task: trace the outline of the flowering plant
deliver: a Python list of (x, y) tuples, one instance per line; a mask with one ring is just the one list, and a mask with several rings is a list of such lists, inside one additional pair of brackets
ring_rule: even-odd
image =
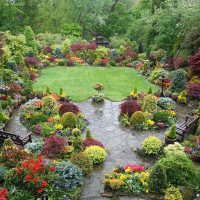
[(145, 170), (144, 166), (136, 165), (137, 164), (133, 164), (131, 165), (127, 165), (123, 167), (125, 170), (125, 172), (135, 172), (144, 171)]
[(17, 168), (12, 169), (6, 174), (5, 181), (6, 185), (10, 184), (15, 185), (20, 185), (32, 192), (35, 193), (41, 193), (51, 185), (55, 179), (55, 173), (56, 169), (54, 166), (50, 165), (46, 165), (42, 157), (37, 157), (39, 158), (35, 159), (22, 160)]

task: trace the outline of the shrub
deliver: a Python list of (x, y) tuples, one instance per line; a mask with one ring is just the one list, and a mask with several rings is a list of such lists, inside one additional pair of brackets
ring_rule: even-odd
[(157, 155), (161, 153), (163, 147), (163, 143), (162, 140), (161, 140), (158, 138), (154, 136), (150, 136), (148, 137), (143, 141), (142, 148), (147, 155)]
[(199, 65), (200, 61), (200, 49), (198, 49), (198, 52), (194, 55), (189, 58), (189, 64), (190, 68), (193, 73), (194, 74), (198, 74), (196, 75), (200, 74), (200, 63)]
[(3, 162), (5, 166), (11, 167), (15, 167), (20, 160), (24, 159), (29, 155), (28, 152), (21, 147), (16, 146), (11, 139), (6, 139), (3, 144), (3, 146), (1, 150), (1, 161)]
[(65, 151), (65, 147), (67, 144), (67, 142), (65, 138), (54, 135), (50, 136), (52, 137), (46, 138), (44, 145), (44, 148), (42, 152), (42, 154), (46, 156), (48, 158), (53, 158), (55, 159), (60, 157), (61, 159), (63, 156)]
[(157, 101), (157, 105), (161, 108), (167, 110), (175, 109), (175, 104), (176, 104), (172, 99), (167, 97), (168, 98), (162, 97)]
[(61, 117), (64, 113), (68, 112), (71, 112), (75, 114), (79, 113), (80, 111), (77, 105), (71, 102), (64, 102), (59, 108), (59, 113)]
[(85, 149), (91, 146), (98, 146), (104, 148), (104, 145), (99, 141), (92, 138), (87, 138), (83, 141), (82, 146), (82, 148)]
[(169, 184), (172, 184), (176, 186), (179, 185), (187, 185), (194, 179), (195, 175), (195, 169), (193, 164), (191, 160), (187, 156), (178, 154), (174, 154), (164, 158), (162, 158), (157, 162), (159, 163), (165, 167), (166, 172), (167, 176), (167, 180)]
[(171, 88), (169, 89), (173, 92), (178, 92), (178, 93), (182, 91), (186, 88), (187, 80), (186, 73), (183, 69), (179, 69), (174, 71), (173, 70), (172, 75)]
[(157, 100), (155, 96), (151, 94), (148, 94), (148, 95), (144, 97), (142, 108), (144, 110), (151, 113), (155, 112), (157, 109)]
[(87, 129), (86, 132), (86, 139), (92, 139), (92, 137), (91, 133), (89, 129)]
[(167, 188), (165, 192), (164, 200), (183, 200), (182, 194), (181, 193), (179, 189), (172, 186), (168, 188)]
[(56, 48), (54, 54), (56, 57), (57, 58), (62, 58), (63, 56), (63, 55), (60, 48)]
[(71, 162), (76, 165), (79, 166), (83, 173), (84, 174), (86, 175), (90, 173), (92, 169), (92, 163), (89, 159), (85, 154), (84, 152), (80, 152), (78, 153), (73, 153), (70, 159)]
[(51, 96), (45, 96), (47, 97), (43, 97), (42, 100), (43, 101), (42, 112), (46, 115), (50, 117), (51, 116), (58, 114), (58, 110), (57, 105), (55, 99)]
[(187, 91), (188, 97), (196, 99), (200, 99), (200, 83), (189, 83), (187, 89)]
[(165, 156), (170, 156), (176, 154), (182, 154), (186, 155), (184, 151), (184, 148), (180, 143), (176, 142), (174, 144), (170, 144), (165, 147), (164, 148), (164, 152)]
[(32, 67), (37, 66), (37, 65), (39, 62), (37, 58), (33, 56), (34, 57), (26, 57), (25, 59), (25, 63), (27, 67)]
[(132, 100), (127, 100), (123, 102), (120, 106), (121, 112), (120, 114), (129, 114), (127, 115), (132, 116), (132, 114), (136, 112), (136, 111), (140, 111), (141, 110), (141, 106), (136, 102), (138, 101)]
[(164, 191), (167, 187), (167, 178), (166, 171), (163, 165), (162, 165), (158, 163), (156, 163), (153, 167), (150, 173), (149, 179), (148, 184), (149, 182), (149, 188), (151, 192), (160, 193), (164, 192)]
[(26, 146), (25, 146), (31, 153), (36, 154), (40, 154), (42, 152), (44, 145), (44, 141), (40, 140), (30, 143), (26, 144)]
[(88, 147), (84, 152), (86, 153), (86, 155), (93, 164), (99, 164), (105, 161), (107, 154), (105, 149), (101, 147), (97, 146), (92, 146)]
[(73, 164), (69, 161), (63, 161), (57, 165), (56, 168), (56, 174), (58, 174), (58, 176), (56, 182), (56, 186), (60, 188), (61, 189), (67, 190), (71, 190), (76, 188), (82, 185), (83, 177), (82, 173), (79, 167)]
[(169, 122), (169, 118), (170, 116), (169, 112), (165, 111), (158, 111), (160, 112), (155, 112), (153, 115), (153, 120), (156, 122), (162, 122), (166, 124), (170, 123)]
[(51, 125), (51, 123), (47, 122), (43, 122), (45, 123), (40, 123), (41, 129), (40, 135), (43, 137), (49, 137), (50, 136), (52, 131), (54, 131), (54, 129)]
[(1, 167), (0, 165), (0, 182), (2, 182), (6, 179), (4, 177), (7, 171), (8, 171), (7, 167), (6, 167), (2, 165)]
[(138, 129), (142, 128), (142, 125), (143, 127), (145, 121), (145, 117), (144, 113), (140, 111), (135, 111), (137, 112), (133, 113), (130, 119), (130, 123), (131, 127), (136, 128), (134, 129)]
[(176, 131), (176, 125), (173, 125), (170, 130), (171, 131), (166, 132), (166, 134), (165, 134), (167, 138), (172, 139), (176, 139), (177, 136)]
[(16, 72), (17, 70), (17, 66), (15, 61), (8, 61), (6, 67), (7, 65), (7, 68), (12, 70)]
[(31, 117), (29, 120), (29, 124), (32, 126), (42, 122), (47, 122), (48, 116), (47, 116), (41, 112), (35, 112)]
[(77, 125), (77, 118), (75, 114), (71, 112), (65, 112), (67, 113), (63, 114), (60, 121), (64, 128), (75, 128)]

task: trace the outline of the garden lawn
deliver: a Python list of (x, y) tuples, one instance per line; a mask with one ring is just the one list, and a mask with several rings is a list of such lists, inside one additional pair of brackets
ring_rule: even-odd
[(93, 89), (93, 85), (97, 83), (102, 83), (105, 88), (103, 92), (107, 98), (113, 101), (120, 101), (126, 98), (136, 86), (139, 92), (147, 92), (151, 86), (154, 92), (157, 88), (156, 86), (149, 83), (144, 76), (138, 74), (134, 69), (122, 67), (51, 67), (43, 70), (41, 76), (37, 80), (34, 85), (34, 90), (46, 92), (45, 91), (48, 85), (51, 91), (58, 93), (60, 88), (62, 87), (65, 93), (71, 97), (73, 101), (83, 101), (87, 99), (97, 92)]

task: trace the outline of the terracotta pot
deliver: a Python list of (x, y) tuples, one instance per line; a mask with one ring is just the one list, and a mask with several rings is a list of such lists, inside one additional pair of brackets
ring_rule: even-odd
[(22, 96), (22, 100), (21, 98), (23, 104), (24, 103), (28, 100), (27, 99), (26, 96)]
[(174, 144), (176, 141), (176, 139), (172, 139), (165, 137), (165, 144)]
[(177, 101), (178, 97), (178, 95), (176, 94), (172, 94), (172, 99), (175, 101)]

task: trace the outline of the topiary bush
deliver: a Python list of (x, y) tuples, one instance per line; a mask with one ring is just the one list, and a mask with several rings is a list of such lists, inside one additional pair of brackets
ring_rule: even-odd
[(63, 126), (65, 128), (74, 128), (76, 127), (78, 122), (77, 123), (77, 118), (75, 114), (71, 112), (67, 112), (63, 114), (61, 118), (60, 122)]
[(74, 164), (78, 166), (79, 166), (82, 171), (84, 175), (86, 175), (90, 173), (92, 169), (92, 163), (88, 157), (86, 156), (84, 152), (81, 152), (77, 153), (73, 153), (71, 156), (70, 161)]
[(59, 136), (53, 135), (50, 137), (45, 139), (44, 147), (42, 153), (44, 155), (48, 158), (55, 158), (53, 159), (59, 158), (63, 158), (65, 151), (65, 147), (67, 144), (67, 142), (65, 138)]
[(143, 141), (142, 148), (144, 152), (148, 155), (159, 155), (161, 152), (163, 148), (163, 144), (162, 140), (161, 140), (155, 136), (150, 136), (148, 137)]
[(177, 135), (176, 130), (176, 125), (174, 125), (176, 124), (172, 125), (171, 129), (165, 133), (165, 136), (168, 138), (173, 140), (176, 139)]
[(156, 111), (157, 111), (157, 100), (155, 96), (151, 94), (149, 94), (145, 96), (143, 100), (143, 102), (142, 109), (148, 112), (152, 113)]
[(75, 114), (77, 114), (79, 111), (80, 113), (80, 111), (77, 105), (71, 102), (64, 102), (64, 104), (63, 102), (59, 108), (59, 113), (61, 117), (64, 113), (68, 112), (71, 112)]
[(129, 116), (133, 116), (131, 115), (137, 111), (140, 111), (141, 110), (141, 106), (136, 102), (138, 101), (132, 100), (127, 100), (123, 102), (120, 106), (120, 110), (121, 110), (120, 114), (122, 115), (123, 114), (128, 114)]
[(61, 189), (67, 190), (71, 190), (81, 186), (82, 184), (83, 179), (83, 175), (79, 167), (73, 164), (69, 161), (63, 161), (57, 165), (56, 168), (56, 174), (58, 174), (58, 176), (56, 182), (55, 181), (56, 186), (60, 188)]
[(148, 182), (149, 186), (149, 190), (152, 192), (159, 193), (163, 193), (165, 189), (166, 189), (168, 184), (167, 179), (166, 171), (163, 165), (162, 165), (158, 163), (156, 163), (153, 167), (150, 173), (149, 179)]
[(167, 188), (165, 192), (164, 200), (183, 200), (183, 198), (182, 194), (178, 188), (172, 186), (168, 188)]
[(104, 148), (97, 146), (91, 146), (85, 149), (87, 150), (84, 151), (86, 155), (93, 164), (99, 164), (105, 161), (105, 160), (107, 156), (106, 150)]
[(141, 129), (143, 126), (145, 121), (145, 117), (144, 113), (140, 111), (135, 111), (137, 112), (133, 113), (130, 119), (130, 126), (134, 128), (135, 129)]
[(170, 98), (166, 97), (162, 97), (157, 101), (157, 105), (162, 109), (168, 110), (172, 110), (175, 109), (175, 105), (176, 103)]
[(104, 148), (104, 145), (99, 141), (92, 138), (87, 138), (83, 141), (82, 146), (82, 148), (85, 149), (91, 146), (98, 146)]
[(167, 180), (169, 184), (172, 184), (176, 186), (181, 185), (187, 185), (191, 183), (195, 176), (195, 170), (193, 162), (192, 163), (191, 159), (184, 155), (178, 154), (174, 154), (160, 159), (158, 162), (159, 163), (165, 167), (166, 172), (167, 176)]
[(187, 80), (187, 75), (185, 71), (186, 70), (180, 69), (173, 71), (172, 74), (171, 86), (170, 90), (173, 92), (178, 92), (178, 93), (182, 91), (186, 88)]

